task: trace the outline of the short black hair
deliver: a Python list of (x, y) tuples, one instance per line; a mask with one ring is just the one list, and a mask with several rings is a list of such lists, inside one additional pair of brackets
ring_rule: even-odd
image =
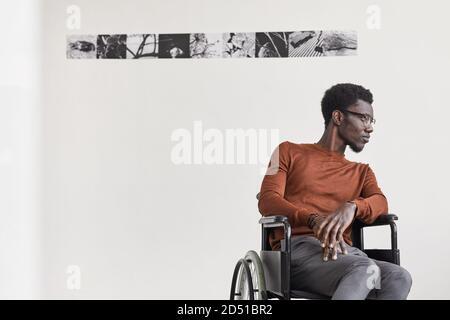
[(335, 110), (346, 110), (349, 106), (354, 104), (359, 99), (371, 104), (373, 103), (373, 98), (372, 94), (369, 90), (365, 88), (360, 85), (356, 85), (351, 83), (341, 83), (333, 86), (326, 91), (322, 99), (321, 104), (322, 113), (324, 118), (326, 128), (332, 116), (332, 112)]

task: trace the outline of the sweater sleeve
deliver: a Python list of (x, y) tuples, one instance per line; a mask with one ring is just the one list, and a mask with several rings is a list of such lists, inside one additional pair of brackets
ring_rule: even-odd
[(354, 200), (357, 207), (356, 216), (365, 223), (369, 224), (375, 221), (378, 216), (388, 213), (388, 204), (386, 198), (379, 187), (375, 176), (373, 172), (369, 166), (368, 167), (360, 197)]
[(285, 199), (284, 196), (288, 172), (289, 172), (290, 160), (288, 149), (288, 142), (282, 142), (274, 152), (271, 158), (268, 171), (263, 180), (260, 192), (258, 206), (260, 212), (263, 216), (280, 215), (287, 216), (290, 223), (293, 226), (307, 225), (307, 221), (310, 213), (307, 209), (298, 207)]

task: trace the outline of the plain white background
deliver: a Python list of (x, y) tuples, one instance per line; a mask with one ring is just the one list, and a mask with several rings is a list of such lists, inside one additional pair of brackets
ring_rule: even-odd
[[(2, 42), (1, 59), (1, 121), (1, 240), (0, 297), (85, 298), (222, 299), (228, 298), (234, 264), (249, 249), (259, 250), (260, 242), (256, 196), (262, 179), (259, 165), (176, 165), (171, 162), (171, 133), (178, 128), (192, 129), (193, 121), (200, 120), (205, 128), (224, 130), (231, 128), (280, 129), (280, 141), (316, 142), (324, 129), (319, 103), (325, 90), (338, 82), (360, 83), (373, 92), (376, 127), (371, 141), (360, 155), (347, 150), (347, 159), (370, 164), (389, 202), (390, 212), (399, 215), (399, 242), (402, 264), (414, 276), (410, 299), (449, 299), (450, 281), (447, 272), (450, 265), (448, 191), (449, 172), (448, 109), (450, 43), (446, 41), (450, 6), (446, 1), (326, 1), (262, 0), (120, 1), (116, 0), (32, 1), (22, 0), (2, 10), (2, 27), (9, 41)], [(274, 59), (146, 60), (66, 60), (66, 34), (234, 32), (321, 30), (358, 30), (358, 56), (341, 57)], [(366, 26), (368, 5), (378, 5), (381, 10), (381, 30), (371, 30)], [(69, 30), (66, 26), (68, 5), (78, 5), (81, 10), (81, 29)], [(369, 231), (367, 244), (380, 247), (389, 245), (387, 229)], [(69, 291), (67, 268), (75, 264), (81, 269), (81, 289)]]

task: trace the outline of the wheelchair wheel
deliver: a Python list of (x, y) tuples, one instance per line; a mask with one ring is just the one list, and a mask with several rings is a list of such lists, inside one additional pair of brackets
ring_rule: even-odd
[(232, 284), (230, 295), (230, 300), (267, 300), (267, 293), (265, 283), (264, 271), (261, 260), (255, 251), (249, 251), (242, 260), (241, 258), (236, 265), (233, 275)]

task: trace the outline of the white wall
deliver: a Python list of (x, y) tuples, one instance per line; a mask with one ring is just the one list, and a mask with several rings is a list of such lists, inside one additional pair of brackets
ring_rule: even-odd
[(0, 28), (2, 32), (2, 40), (0, 44), (0, 189), (0, 299), (20, 298), (26, 299), (39, 297), (42, 292), (40, 254), (41, 245), (40, 228), (40, 147), (40, 87), (41, 83), (40, 74), (41, 60), (40, 6), (38, 2), (31, 0), (0, 2)]
[[(338, 82), (355, 82), (370, 88), (374, 94), (374, 111), (378, 121), (371, 142), (361, 154), (348, 153), (347, 158), (371, 164), (393, 212), (400, 216), (399, 232), (402, 263), (413, 275), (414, 282), (410, 299), (450, 298), (450, 279), (445, 276), (450, 260), (448, 227), (450, 219), (447, 203), (449, 174), (448, 109), (450, 43), (446, 40), (450, 5), (445, 1), (363, 1), (231, 0), (201, 1), (46, 0), (44, 10), (44, 33), (43, 206), (43, 268), (44, 298), (204, 298), (208, 299), (227, 298), (234, 264), (248, 249), (260, 249), (258, 215), (255, 197), (262, 179), (257, 165), (174, 165), (170, 159), (172, 146), (171, 134), (177, 127), (192, 130), (193, 120), (201, 120), (206, 128), (279, 128), (282, 141), (311, 142), (319, 140), (323, 128), (319, 102), (325, 89)], [(310, 30), (357, 30), (359, 42), (358, 57), (342, 57), (282, 59), (143, 60), (137, 61), (65, 60), (65, 38), (67, 34), (130, 33), (158, 33)], [(66, 29), (66, 7), (72, 4), (81, 7), (81, 30)], [(74, 264), (81, 268), (81, 290), (67, 290), (66, 267)], [(368, 30), (366, 8), (373, 3), (381, 8), (381, 30)], [(368, 242), (376, 244), (387, 241), (377, 239), (382, 232), (370, 232)]]

